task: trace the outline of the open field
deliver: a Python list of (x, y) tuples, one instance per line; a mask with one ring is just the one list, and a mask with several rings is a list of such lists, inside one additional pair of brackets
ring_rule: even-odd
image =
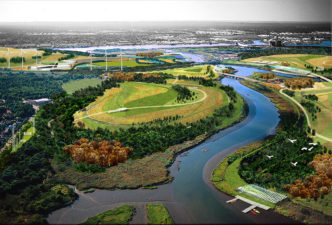
[(291, 65), (289, 66), (302, 69), (306, 69), (305, 64), (310, 65), (316, 67), (320, 67), (322, 66), (326, 68), (332, 68), (332, 56), (317, 55), (303, 54), (289, 54), (287, 55), (279, 55), (263, 56), (255, 58), (251, 58), (243, 60), (243, 62), (265, 61), (274, 62), (279, 62), (275, 65), (281, 65), (282, 62), (287, 62)]
[[(201, 86), (191, 88), (195, 85), (191, 82), (185, 83), (195, 95), (191, 99), (184, 101), (177, 101), (177, 92), (173, 89), (171, 85), (165, 85), (146, 83), (131, 82), (121, 83), (120, 88), (115, 88), (106, 91), (104, 95), (100, 97), (93, 103), (86, 107), (85, 111), (77, 112), (74, 116), (76, 122), (81, 121), (88, 127), (92, 129), (99, 127), (114, 129), (121, 127), (126, 128), (134, 123), (149, 122), (158, 119), (162, 119), (166, 117), (173, 117), (180, 116), (174, 121), (185, 123), (190, 122), (194, 122), (213, 113), (215, 109), (220, 107), (228, 102), (224, 92), (218, 88), (209, 88)], [(119, 109), (120, 108), (128, 108), (128, 110), (114, 113), (107, 113), (107, 111)]]
[[(317, 119), (313, 119), (310, 113), (309, 114), (310, 121), (313, 127), (316, 131), (318, 133), (326, 137), (331, 138), (332, 138), (332, 88), (330, 83), (329, 83), (323, 82), (325, 83), (320, 83), (320, 85), (315, 85), (314, 88), (306, 89), (308, 90), (295, 91), (295, 99), (299, 102), (304, 99), (304, 95), (314, 94), (318, 97), (318, 101), (309, 101), (319, 107), (321, 111), (316, 113)], [(326, 142), (325, 140), (324, 143)]]
[[(36, 56), (36, 49), (23, 49), (24, 55), (24, 57), (29, 58), (33, 57), (31, 56)], [(10, 53), (10, 57), (21, 57), (21, 49), (9, 48)], [(3, 57), (8, 59), (8, 48), (0, 48), (0, 57)], [(44, 51), (38, 50), (38, 56), (43, 56), (41, 55), (45, 52)]]
[[(136, 62), (136, 61), (131, 60), (129, 61), (122, 61), (123, 68), (124, 67), (129, 67), (144, 66), (148, 66), (153, 64), (151, 63), (143, 64), (143, 63), (141, 64)], [(121, 61), (111, 61), (107, 63), (109, 67), (110, 66), (114, 66), (118, 67), (121, 66)], [(96, 66), (106, 66), (106, 62), (94, 62), (93, 65)]]
[(63, 84), (62, 87), (67, 93), (71, 94), (76, 91), (86, 87), (93, 86), (93, 87), (99, 85), (97, 84), (101, 84), (101, 80), (97, 78), (91, 78), (93, 79), (88, 79), (74, 80)]
[[(44, 52), (45, 51), (39, 50), (37, 50), (38, 54), (38, 56), (42, 57), (38, 59), (38, 63), (48, 62), (52, 62), (56, 61), (60, 58), (66, 56), (66, 54), (58, 53), (58, 52), (51, 54), (53, 55), (46, 56), (42, 56)], [(36, 61), (36, 60), (31, 57), (36, 56), (36, 49), (23, 49), (23, 55), (25, 59), (24, 66), (28, 66), (35, 65)], [(8, 65), (8, 48), (0, 48), (0, 58), (2, 58), (2, 57), (7, 59), (7, 62), (3, 63), (0, 63), (0, 67), (7, 67)], [(11, 58), (16, 57), (21, 57), (21, 49), (19, 49), (9, 48), (10, 52), (10, 56)], [(15, 63), (11, 62), (11, 68), (21, 68), (21, 62), (19, 63)]]
[(163, 204), (160, 204), (155, 203), (151, 204), (147, 204), (146, 209), (147, 207), (147, 216), (149, 220), (149, 224), (174, 224), (174, 223), (169, 213)]
[(81, 224), (96, 224), (94, 225), (103, 224), (128, 224), (135, 212), (135, 208), (132, 206), (128, 205), (124, 205), (112, 210), (108, 210), (95, 216), (89, 218), (84, 222)]
[[(156, 73), (160, 72), (161, 73), (166, 73), (174, 75), (172, 76), (177, 76), (184, 75), (190, 77), (207, 77), (211, 74), (207, 73), (207, 69), (208, 65), (198, 65), (200, 66), (196, 66), (183, 68), (169, 69), (157, 71), (152, 71), (152, 73)], [(212, 67), (213, 69), (213, 66)]]

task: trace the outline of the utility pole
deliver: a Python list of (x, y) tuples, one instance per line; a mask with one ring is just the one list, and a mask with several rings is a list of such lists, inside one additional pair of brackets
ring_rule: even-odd
[(122, 58), (122, 50), (120, 48), (121, 61), (121, 72), (122, 70), (122, 65), (123, 67)]
[(21, 49), (22, 63), (22, 70), (24, 66), (24, 60), (23, 53), (24, 53), (22, 49)]
[(105, 60), (106, 64), (105, 71), (107, 71), (107, 65), (108, 67), (107, 62), (107, 57), (106, 48), (105, 50), (105, 57), (106, 59)]
[(10, 68), (10, 51), (8, 47), (8, 58), (9, 56), (8, 64), (8, 68)]
[(38, 50), (36, 48), (36, 67), (38, 63), (37, 57), (38, 59)]
[(92, 53), (90, 51), (90, 71), (92, 71)]

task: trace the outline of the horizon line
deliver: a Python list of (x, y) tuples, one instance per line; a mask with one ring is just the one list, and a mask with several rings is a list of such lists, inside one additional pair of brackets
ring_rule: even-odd
[(105, 20), (101, 20), (99, 21), (0, 21), (0, 25), (2, 23), (102, 23), (113, 22), (117, 23), (126, 22), (134, 23), (147, 22), (230, 22), (251, 23), (328, 23), (332, 23), (331, 21), (299, 21), (295, 20), (283, 21), (259, 21), (254, 20), (250, 21), (244, 20), (122, 20), (124, 21), (117, 20), (109, 21)]

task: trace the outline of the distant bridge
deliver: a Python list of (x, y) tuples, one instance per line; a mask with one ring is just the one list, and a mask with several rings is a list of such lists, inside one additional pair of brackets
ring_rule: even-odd
[(261, 82), (259, 81), (248, 77), (236, 75), (227, 73), (221, 73), (222, 76), (223, 74), (223, 76), (235, 79), (239, 79), (248, 80), (254, 82)]

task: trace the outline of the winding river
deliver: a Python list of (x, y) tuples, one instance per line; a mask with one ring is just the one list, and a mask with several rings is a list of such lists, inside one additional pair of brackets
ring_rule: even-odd
[[(144, 208), (146, 203), (153, 202), (160, 202), (165, 205), (176, 223), (260, 223), (264, 224), (271, 223), (277, 224), (284, 223), (291, 223), (295, 222), (270, 210), (266, 211), (262, 210), (260, 214), (254, 215), (250, 213), (244, 214), (241, 211), (249, 205), (243, 202), (238, 202), (231, 204), (225, 203), (232, 197), (219, 192), (214, 188), (209, 180), (212, 171), (220, 161), (223, 158), (240, 147), (261, 139), (271, 134), (275, 133), (275, 129), (279, 121), (279, 115), (275, 106), (267, 97), (241, 84), (236, 80), (225, 78), (221, 82), (226, 85), (234, 87), (237, 92), (243, 96), (248, 103), (249, 107), (249, 115), (245, 120), (229, 128), (219, 132), (212, 136), (201, 144), (178, 156), (173, 165), (169, 168), (171, 174), (174, 178), (173, 182), (160, 186), (154, 190), (141, 189), (129, 190), (116, 190), (112, 191), (104, 190), (96, 190), (95, 192), (86, 194), (76, 191), (80, 197), (71, 205), (55, 211), (50, 214), (47, 219), (50, 224), (70, 224), (82, 222), (88, 218), (104, 211), (108, 209), (112, 209), (123, 204), (130, 204), (136, 207), (137, 212), (133, 219), (132, 223), (146, 223), (147, 219), (144, 215)], [(242, 66), (234, 66), (238, 70), (237, 75), (246, 76), (250, 75), (255, 71), (259, 71), (259, 69)], [(203, 149), (208, 149), (208, 151), (200, 151)]]

